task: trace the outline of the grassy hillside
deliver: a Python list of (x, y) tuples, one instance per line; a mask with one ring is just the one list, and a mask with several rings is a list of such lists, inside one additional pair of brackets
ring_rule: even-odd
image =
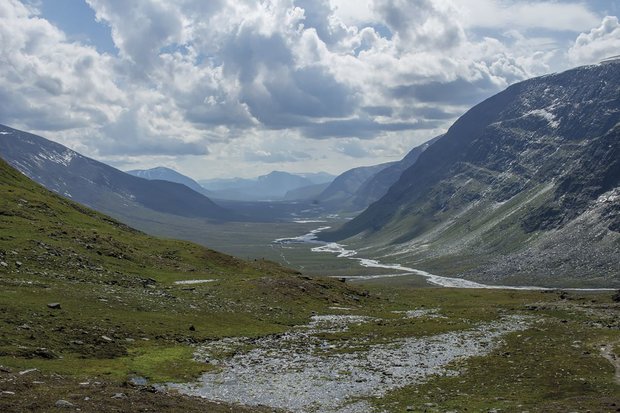
[[(187, 242), (164, 240), (145, 235), (105, 216), (51, 193), (0, 160), (0, 358), (0, 365), (18, 369), (32, 368), (75, 376), (103, 376), (111, 380), (122, 381), (133, 375), (144, 376), (153, 381), (187, 380), (210, 366), (191, 361), (192, 343), (233, 335), (256, 336), (279, 332), (295, 324), (305, 322), (312, 311), (318, 311), (335, 302), (342, 303), (360, 299), (356, 292), (336, 281), (306, 279), (294, 272), (267, 261), (246, 262)], [(200, 284), (174, 284), (183, 280), (214, 280)], [(51, 303), (60, 303), (60, 309), (49, 308)]]

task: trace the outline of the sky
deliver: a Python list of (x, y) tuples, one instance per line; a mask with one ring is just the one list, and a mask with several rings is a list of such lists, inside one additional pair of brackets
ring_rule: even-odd
[(0, 0), (0, 123), (57, 141), (81, 153), (125, 170), (165, 165), (197, 179), (258, 176), (272, 171), (340, 173), (350, 168), (399, 160), (412, 148), (446, 131), (452, 122), (472, 106), (518, 81), (591, 63), (620, 53), (620, 4), (617, 0), (571, 1), (444, 0)]

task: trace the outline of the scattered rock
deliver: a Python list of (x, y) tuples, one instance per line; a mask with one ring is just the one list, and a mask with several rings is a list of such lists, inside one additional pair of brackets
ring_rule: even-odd
[(18, 261), (16, 261), (15, 264), (17, 267), (21, 267), (23, 264), (22, 262)]
[(1, 366), (0, 364), (0, 372), (9, 373), (13, 372), (12, 371), (11, 369), (5, 366)]
[(114, 399), (126, 399), (129, 397), (124, 393), (116, 393), (111, 397)]
[(27, 330), (29, 330), (32, 328), (27, 324), (23, 324), (17, 327), (20, 329)]
[(147, 379), (143, 377), (139, 376), (134, 376), (136, 377), (131, 377), (128, 381), (129, 384), (133, 386), (146, 386), (148, 383)]
[(40, 357), (46, 359), (55, 359), (59, 357), (53, 352), (45, 348), (36, 348), (38, 349), (34, 350), (32, 354), (37, 357)]
[(4, 267), (8, 267), (8, 264), (6, 262), (2, 261), (0, 261), (0, 266)]
[(157, 282), (157, 281), (152, 278), (145, 278), (147, 279), (143, 279), (142, 282), (143, 287), (148, 288), (154, 287)]
[(19, 375), (24, 375), (38, 370), (37, 368), (34, 368), (25, 370), (19, 372)]
[(47, 306), (48, 308), (53, 309), (61, 309), (61, 307), (60, 303), (48, 303)]
[(55, 402), (55, 406), (58, 408), (72, 408), (76, 406), (72, 403), (68, 401), (62, 399)]
[(102, 335), (101, 338), (106, 341), (108, 342), (112, 342), (113, 340), (113, 339), (105, 335)]

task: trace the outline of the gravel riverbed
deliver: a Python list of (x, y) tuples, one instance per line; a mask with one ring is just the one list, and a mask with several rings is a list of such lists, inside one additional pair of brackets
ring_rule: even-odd
[[(374, 412), (367, 398), (380, 397), (390, 390), (424, 381), (428, 376), (436, 374), (459, 374), (446, 366), (457, 359), (486, 354), (498, 343), (502, 335), (527, 328), (528, 319), (512, 316), (490, 323), (481, 324), (472, 329), (419, 338), (407, 338), (384, 344), (366, 344), (359, 340), (338, 340), (337, 344), (321, 339), (318, 335), (323, 332), (345, 331), (351, 324), (369, 322), (372, 318), (349, 315), (324, 315), (314, 317), (308, 325), (300, 326), (285, 334), (253, 340), (243, 339), (225, 339), (208, 344), (197, 352), (197, 357), (220, 365), (220, 371), (204, 374), (197, 383), (168, 385), (182, 393), (204, 397), (208, 399), (251, 405), (263, 405), (295, 412)], [(234, 355), (219, 361), (213, 355), (228, 351)]]

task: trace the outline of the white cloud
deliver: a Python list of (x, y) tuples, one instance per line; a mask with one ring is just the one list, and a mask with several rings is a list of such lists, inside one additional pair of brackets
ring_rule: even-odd
[[(618, 20), (609, 16), (599, 28), (586, 32), (601, 21), (586, 3), (483, 0), (462, 1), (440, 0), (270, 0), (262, 1), (204, 0), (155, 1), (87, 0), (99, 20), (109, 25), (119, 55), (99, 54), (96, 49), (70, 40), (32, 8), (14, 0), (0, 1), (0, 122), (44, 134), (89, 154), (122, 164), (133, 161), (145, 167), (147, 162), (183, 162), (196, 170), (195, 176), (205, 177), (210, 174), (199, 169), (208, 164), (214, 174), (232, 173), (231, 164), (242, 174), (268, 172), (278, 161), (291, 170), (324, 168), (334, 172), (363, 163), (383, 162), (403, 155), (411, 146), (436, 135), (473, 104), (524, 78), (566, 68), (569, 63), (589, 63), (618, 48)], [(565, 32), (583, 31), (569, 52)]]
[(14, 0), (9, 0), (0, 4), (0, 111), (3, 121), (37, 130), (64, 130), (113, 121), (119, 114), (124, 103), (124, 96), (114, 80), (113, 67), (114, 63), (110, 57), (99, 55), (94, 48), (68, 41), (62, 32), (45, 20), (36, 16), (33, 10)]
[(451, 2), (440, 0), (374, 0), (374, 9), (381, 19), (402, 42), (401, 47), (405, 49), (428, 50), (440, 50), (445, 51), (457, 47), (465, 41), (465, 34), (459, 20), (454, 18), (456, 11)]
[(583, 2), (530, 1), (478, 0), (455, 1), (459, 7), (461, 12), (460, 16), (465, 26), (476, 28), (493, 28), (503, 30), (508, 28), (517, 29), (545, 29), (555, 31), (569, 31), (576, 32), (590, 28), (600, 20), (598, 16), (588, 8), (587, 4)]
[(569, 49), (568, 53), (570, 61), (577, 65), (597, 63), (604, 58), (620, 55), (620, 24), (617, 16), (606, 16), (601, 23), (599, 27), (591, 29), (588, 33), (581, 33), (577, 38), (574, 45)]
[(335, 15), (345, 24), (351, 26), (356, 26), (373, 21), (374, 17), (372, 9), (373, 0), (331, 0), (330, 3)]

